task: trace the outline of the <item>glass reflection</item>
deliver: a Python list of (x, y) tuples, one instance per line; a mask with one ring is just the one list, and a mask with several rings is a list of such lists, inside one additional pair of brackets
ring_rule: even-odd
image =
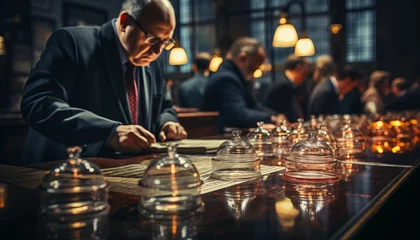
[(250, 203), (255, 199), (258, 194), (262, 194), (265, 192), (260, 189), (262, 185), (262, 178), (228, 188), (225, 191), (225, 196), (226, 204), (229, 210), (234, 217), (238, 220), (244, 216)]
[(48, 217), (41, 217), (39, 222), (38, 231), (38, 235), (39, 239), (55, 239), (59, 240), (88, 239), (93, 239), (98, 240), (103, 239), (107, 239), (109, 232), (109, 226), (108, 213), (106, 212), (92, 216), (87, 216), (83, 217), (79, 216), (72, 219), (67, 218), (63, 221), (58, 219), (52, 219)]
[(294, 226), (296, 217), (298, 216), (300, 211), (295, 207), (294, 207), (292, 202), (290, 198), (286, 197), (284, 197), (284, 198), (277, 201), (276, 200), (275, 207), (276, 211), (280, 224), (285, 232), (289, 232)]
[[(340, 162), (339, 166), (338, 167), (337, 173), (340, 179), (345, 181), (347, 182), (351, 180), (351, 177), (358, 173), (360, 173), (366, 170), (366, 166), (365, 165)], [(352, 161), (356, 162), (359, 160), (355, 159)]]
[(189, 213), (175, 213), (167, 214), (165, 218), (151, 216), (147, 217), (139, 212), (138, 206), (131, 206), (126, 209), (117, 212), (114, 216), (115, 219), (121, 218), (124, 219), (124, 229), (127, 239), (196, 239), (197, 236), (203, 208), (192, 211)]
[(199, 216), (186, 216), (174, 214), (168, 219), (152, 219), (150, 223), (151, 225), (153, 234), (152, 239), (197, 239), (198, 229), (197, 224), (199, 221)]
[(337, 191), (337, 183), (322, 184), (318, 184), (304, 183), (306, 184), (285, 182), (285, 196), (290, 199), (294, 207), (299, 210), (304, 220), (312, 222), (316, 221), (318, 213), (326, 206), (335, 200)]

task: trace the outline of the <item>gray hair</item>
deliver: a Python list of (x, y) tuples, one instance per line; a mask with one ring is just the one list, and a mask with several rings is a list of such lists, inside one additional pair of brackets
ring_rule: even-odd
[(240, 53), (245, 52), (248, 56), (252, 56), (256, 54), (260, 48), (264, 46), (257, 39), (248, 37), (241, 37), (235, 41), (229, 49), (227, 54), (234, 58), (239, 57)]
[(328, 55), (322, 55), (318, 57), (315, 64), (319, 71), (321, 77), (328, 77), (332, 75), (335, 71), (335, 66), (334, 61), (332, 57)]
[(125, 11), (130, 15), (135, 18), (137, 18), (140, 16), (141, 12), (152, 0), (124, 0), (122, 4), (122, 6), (121, 11)]

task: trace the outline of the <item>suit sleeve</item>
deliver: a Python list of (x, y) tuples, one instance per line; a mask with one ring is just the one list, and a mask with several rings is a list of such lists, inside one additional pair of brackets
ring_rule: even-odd
[(161, 80), (161, 91), (164, 97), (163, 96), (163, 101), (160, 109), (160, 113), (157, 119), (157, 122), (155, 131), (154, 131), (157, 138), (158, 140), (158, 136), (162, 128), (165, 123), (170, 121), (174, 122), (178, 122), (177, 114), (176, 113), (173, 107), (173, 103), (171, 94), (166, 85), (163, 68), (162, 65), (161, 58), (160, 58), (156, 61), (158, 61), (158, 66), (159, 66), (158, 70), (157, 70)]
[(271, 122), (271, 114), (257, 109), (248, 108), (244, 97), (241, 91), (241, 87), (233, 80), (226, 76), (225, 78), (218, 82), (224, 85), (219, 87), (221, 94), (221, 107), (225, 122), (227, 126), (235, 126), (244, 128), (255, 127), (257, 122), (261, 121), (266, 122)]
[(328, 108), (329, 105), (328, 100), (330, 98), (328, 94), (323, 92), (319, 92), (319, 94), (313, 98), (311, 103), (310, 104), (309, 115), (332, 114), (331, 113)]
[(47, 137), (66, 146), (80, 145), (84, 147), (84, 156), (96, 156), (102, 148), (106, 140), (110, 133), (115, 127), (119, 123), (97, 115), (89, 111), (72, 106), (68, 103), (71, 98), (77, 98), (76, 87), (81, 85), (77, 85), (81, 73), (81, 69), (78, 63), (78, 53), (76, 41), (68, 31), (64, 30), (59, 30), (54, 32), (48, 42), (45, 50), (36, 66), (31, 72), (30, 76), (24, 87), (21, 105), (21, 112), (24, 119), (29, 126), (38, 132)]
[(183, 85), (181, 83), (179, 90), (179, 97), (180, 107), (187, 107), (187, 100), (186, 91)]
[(276, 83), (268, 90), (265, 105), (266, 107), (273, 110), (278, 113), (282, 113), (285, 114), (285, 108), (286, 104), (288, 104), (287, 96), (283, 93), (282, 92), (281, 87), (282, 89), (282, 85), (278, 83)]

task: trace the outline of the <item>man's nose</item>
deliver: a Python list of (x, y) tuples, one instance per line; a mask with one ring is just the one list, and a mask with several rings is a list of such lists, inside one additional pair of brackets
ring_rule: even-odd
[(163, 49), (163, 43), (158, 43), (152, 46), (152, 50), (155, 54), (160, 55), (162, 53)]

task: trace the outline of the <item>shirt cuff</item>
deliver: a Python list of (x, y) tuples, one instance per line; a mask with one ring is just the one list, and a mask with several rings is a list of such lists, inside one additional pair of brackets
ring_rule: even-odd
[(110, 141), (114, 134), (118, 126), (122, 125), (122, 123), (118, 123), (120, 122), (116, 123), (112, 126), (110, 133), (107, 138), (105, 144), (106, 144)]

